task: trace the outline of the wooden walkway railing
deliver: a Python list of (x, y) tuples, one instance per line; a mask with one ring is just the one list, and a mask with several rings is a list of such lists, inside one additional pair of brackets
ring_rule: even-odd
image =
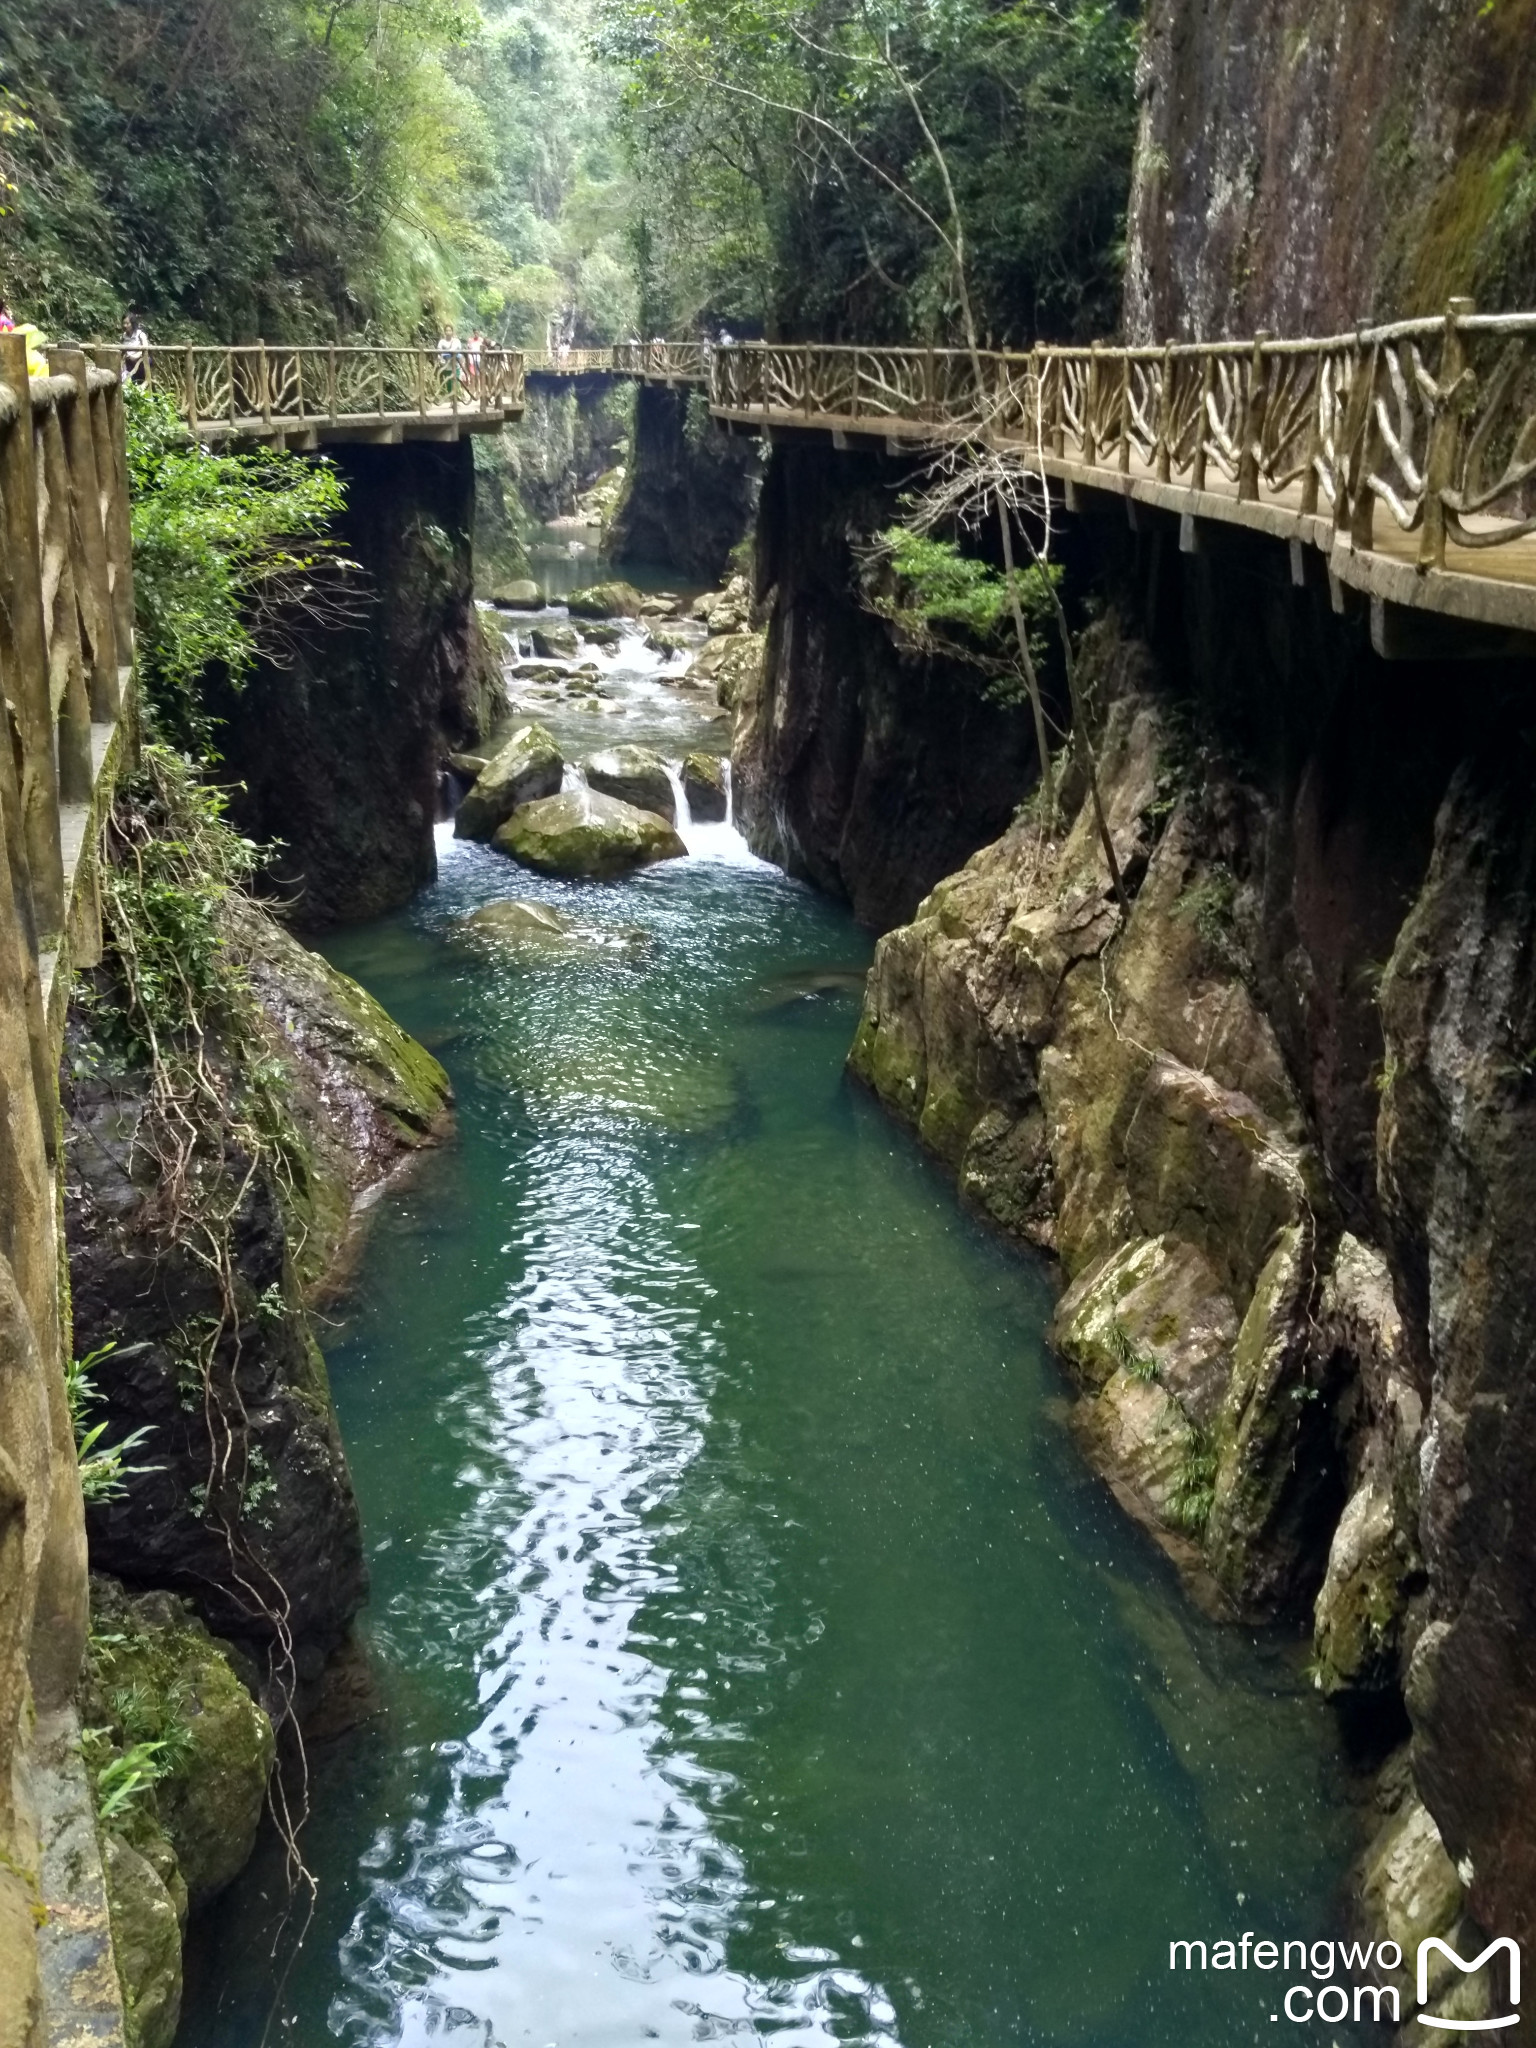
[(453, 439), (466, 432), (493, 432), (520, 417), (524, 406), (524, 357), (515, 351), (352, 345), (290, 346), (261, 343), (243, 346), (174, 345), (119, 351), (127, 376), (172, 396), (193, 437), (204, 442), (231, 440), (282, 442), (300, 448), (341, 441), (398, 442), (409, 439)]
[(527, 374), (558, 377), (606, 374), (654, 382), (703, 384), (707, 379), (711, 349), (706, 343), (654, 340), (600, 348), (530, 352), (525, 358)]
[(922, 447), (980, 438), (1070, 485), (1101, 489), (1185, 515), (1184, 545), (1197, 545), (1196, 521), (1238, 523), (1323, 550), (1335, 579), (1392, 605), (1431, 610), (1529, 633), (1536, 624), (1536, 314), (1478, 315), (1468, 301), (1454, 301), (1446, 314), (1318, 340), (1253, 340), (1130, 348), (1039, 348), (1027, 354), (753, 343), (712, 351), (708, 400), (717, 419), (755, 429), (828, 432), (840, 444), (870, 436), (891, 446)]
[[(22, 1886), (35, 1854), (25, 1805), (19, 1817), (10, 1788), (36, 1784), (42, 1730), (68, 1724), (85, 1639), (86, 1555), (80, 1484), (62, 1367), (69, 1355), (68, 1298), (61, 1281), (58, 1078), (71, 973), (101, 953), (95, 849), (132, 710), (133, 600), (122, 394), (115, 364), (68, 348), (51, 351), (47, 377), (29, 379), (23, 337), (0, 335), (0, 872), (0, 1777), (0, 1880), (14, 1924), (27, 1925), (40, 1893)], [(58, 1943), (54, 1973), (87, 1972), (96, 2001), (115, 2002), (115, 1987), (101, 1974), (106, 1925), (53, 1911), (39, 1941)], [(34, 1992), (33, 1962), (14, 1947), (7, 1953), (20, 1978), (4, 1988), (22, 2004)], [(40, 1897), (54, 1907), (49, 1847), (45, 1842)], [(57, 1770), (79, 1776), (64, 1742)]]

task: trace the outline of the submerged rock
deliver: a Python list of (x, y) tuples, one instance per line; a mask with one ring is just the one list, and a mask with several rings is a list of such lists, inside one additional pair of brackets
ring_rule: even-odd
[(648, 946), (650, 935), (642, 929), (609, 927), (579, 921), (543, 903), (512, 899), (482, 905), (461, 921), (460, 929), (467, 939), (493, 948), (497, 954), (522, 965), (605, 955), (630, 960)]
[(513, 579), (497, 586), (490, 594), (488, 602), (497, 608), (511, 610), (537, 610), (543, 608), (545, 600), (538, 584), (530, 579)]
[(488, 840), (519, 805), (556, 793), (560, 787), (564, 766), (563, 757), (551, 734), (542, 726), (532, 722), (517, 729), (480, 775), (461, 803), (454, 819), (457, 838)]
[(695, 751), (686, 756), (683, 763), (681, 778), (691, 817), (698, 822), (723, 822), (728, 815), (728, 799), (724, 760), (721, 756)]
[(500, 851), (541, 872), (570, 877), (601, 879), (617, 878), (640, 867), (687, 854), (685, 845), (664, 818), (590, 789), (578, 789), (520, 806), (495, 834), (492, 843)]
[(588, 587), (570, 594), (566, 600), (567, 610), (573, 618), (611, 619), (620, 617), (637, 618), (641, 616), (645, 599), (635, 587), (621, 581), (613, 581)]
[(638, 745), (620, 745), (587, 757), (580, 766), (590, 788), (675, 823), (676, 807), (673, 786), (665, 761), (651, 749)]

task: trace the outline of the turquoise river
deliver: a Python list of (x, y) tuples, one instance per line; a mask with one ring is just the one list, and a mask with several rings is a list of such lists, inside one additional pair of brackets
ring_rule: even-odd
[[(380, 1205), (352, 1301), (326, 1346), (365, 1525), (374, 1589), (364, 1629), (382, 1700), (376, 1717), (314, 1755), (305, 1855), (319, 1888), (307, 1925), (269, 1845), (196, 1941), (187, 2048), (454, 2043), (486, 2048), (631, 2048), (738, 2039), (934, 2048), (1222, 2048), (1273, 2041), (1282, 1977), (1169, 1972), (1170, 1939), (1331, 1934), (1352, 1822), (1330, 1722), (1303, 1679), (1299, 1647), (1205, 1624), (1079, 1460), (1064, 1425), (1064, 1383), (1043, 1341), (1050, 1277), (960, 1213), (949, 1187), (842, 1071), (871, 942), (840, 909), (750, 857), (727, 826), (694, 832), (695, 854), (620, 885), (543, 883), (443, 834), (440, 880), (404, 913), (336, 938), (326, 950), (444, 1058), (458, 1095), (457, 1137)], [(511, 895), (548, 901), (630, 935), (625, 945), (529, 959), (475, 943), (462, 922), (480, 904)]]

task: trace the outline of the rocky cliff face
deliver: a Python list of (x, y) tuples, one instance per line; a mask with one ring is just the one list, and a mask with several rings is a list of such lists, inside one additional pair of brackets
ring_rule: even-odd
[(1527, 0), (1150, 0), (1139, 77), (1141, 120), (1130, 220), (1126, 320), (1133, 337), (1216, 337), (1268, 327), (1282, 333), (1332, 333), (1365, 319), (1440, 311), (1451, 293), (1472, 292), (1494, 310), (1529, 305), (1536, 290), (1536, 7)]
[[(1437, 1835), (1446, 1910), (1527, 1938), (1536, 1927), (1530, 1817), (1536, 1802), (1536, 1711), (1528, 1492), (1536, 1444), (1529, 1366), (1536, 1260), (1529, 1234), (1536, 847), (1520, 792), (1532, 769), (1518, 694), (1532, 678), (1486, 666), (1464, 671), (1453, 738), (1440, 674), (1377, 662), (1357, 621), (1334, 620), (1323, 598), (1287, 589), (1280, 552), (1236, 538), (1218, 560), (1152, 552), (1118, 587), (1157, 612), (1151, 637), (1099, 627), (1088, 644), (1103, 702), (1102, 781), (1117, 856), (1134, 889), (1128, 917), (1118, 907), (1084, 806), (1061, 828), (1016, 821), (880, 943), (852, 1065), (955, 1173), (964, 1197), (1009, 1231), (1055, 1252), (1066, 1274), (1054, 1335), (1079, 1391), (1076, 1428), (1088, 1454), (1209, 1602), (1239, 1616), (1308, 1615), (1319, 1686), (1371, 1709), (1384, 1734), (1407, 1704), (1415, 1791), (1392, 1826)], [(1248, 597), (1239, 618), (1221, 601), (1236, 579)]]
[(220, 740), (229, 781), (239, 786), (237, 817), (252, 837), (281, 847), (270, 877), (304, 930), (369, 917), (404, 902), (436, 874), (432, 836), (442, 753), (470, 743), (492, 722), (500, 687), (473, 601), (471, 543), (475, 488), (471, 446), (465, 442), (336, 450), (349, 501), (337, 539), (360, 567), (357, 622), (319, 632), (295, 645), (288, 666), (265, 661), (238, 695), (218, 698), (213, 706), (227, 722)]
[(265, 1056), (286, 1126), (277, 1145), (261, 1145), (259, 1107), (216, 1127), (190, 1105), (186, 1152), (177, 1151), (149, 1067), (104, 1056), (89, 1006), (73, 1013), (65, 1079), (66, 1227), (77, 1356), (109, 1347), (94, 1370), (93, 1420), (107, 1423), (107, 1443), (144, 1429), (121, 1491), (88, 1509), (92, 1565), (130, 1584), (184, 1594), (214, 1633), (244, 1646), (275, 1719), (316, 1705), (327, 1661), (342, 1644), (367, 1591), (357, 1512), (309, 1308), (338, 1284), (361, 1202), (445, 1126), (449, 1091), (441, 1069), (359, 988), (241, 899), (230, 899), (226, 941), (253, 995), (257, 1040), (234, 1053), (211, 1039), (204, 1051), (232, 1102), (241, 1096), (234, 1069)]
[(768, 622), (764, 663), (738, 701), (733, 763), (736, 819), (756, 851), (850, 902), (859, 919), (880, 929), (909, 914), (926, 891), (1004, 826), (1033, 780), (1033, 748), (1021, 721), (986, 702), (972, 673), (898, 652), (885, 625), (859, 605), (857, 545), (891, 521), (901, 471), (881, 460), (811, 446), (775, 448), (770, 459), (758, 524), (758, 585)]
[(627, 483), (611, 524), (608, 546), (615, 558), (664, 564), (704, 584), (723, 579), (731, 553), (750, 529), (762, 474), (756, 442), (729, 439), (712, 427), (703, 398), (687, 389), (641, 384), (637, 394)]

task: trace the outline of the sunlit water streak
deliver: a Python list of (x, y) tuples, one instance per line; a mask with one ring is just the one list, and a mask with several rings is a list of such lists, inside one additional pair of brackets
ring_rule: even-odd
[[(841, 912), (752, 858), (730, 826), (686, 827), (694, 855), (617, 886), (543, 882), (441, 831), (441, 878), (413, 907), (328, 948), (445, 1058), (459, 1094), (459, 1138), (378, 1216), (353, 1312), (328, 1351), (373, 1561), (367, 1636), (384, 1700), (380, 1717), (319, 1756), (308, 1854), (322, 1885), (318, 1915), (273, 2016), (283, 2041), (617, 2048), (735, 2038), (913, 2048), (1206, 2048), (1273, 2039), (1265, 1983), (1168, 1977), (1173, 1936), (1326, 1931), (1349, 1830), (1325, 1722), (1291, 1651), (1193, 1621), (1167, 1575), (1083, 1471), (1058, 1421), (1060, 1381), (1042, 1346), (1046, 1277), (959, 1215), (949, 1189), (841, 1074), (869, 943)], [(203, 1943), (185, 2039), (196, 2048), (253, 2045), (272, 2004), (277, 1865), (268, 1855), (220, 1906)], [(607, 958), (517, 965), (466, 940), (465, 913), (513, 894), (648, 935), (636, 965)]]

